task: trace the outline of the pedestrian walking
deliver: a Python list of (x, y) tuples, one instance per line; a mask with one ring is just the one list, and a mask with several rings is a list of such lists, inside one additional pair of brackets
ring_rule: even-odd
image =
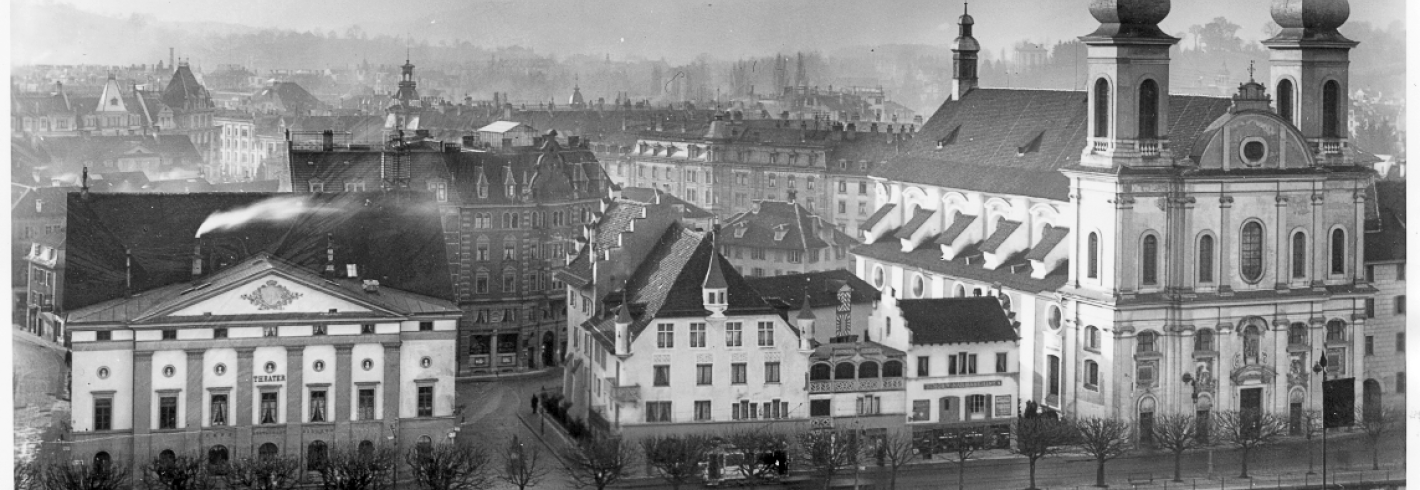
[(530, 404), (532, 413), (536, 414), (538, 410), (538, 406), (539, 402), (536, 393), (531, 398)]

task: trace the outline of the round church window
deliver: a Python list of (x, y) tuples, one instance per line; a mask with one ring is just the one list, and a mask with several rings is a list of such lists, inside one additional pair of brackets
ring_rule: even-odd
[(1266, 143), (1259, 139), (1254, 138), (1250, 138), (1243, 143), (1241, 150), (1243, 160), (1249, 166), (1256, 166), (1261, 164), (1268, 155), (1268, 149)]

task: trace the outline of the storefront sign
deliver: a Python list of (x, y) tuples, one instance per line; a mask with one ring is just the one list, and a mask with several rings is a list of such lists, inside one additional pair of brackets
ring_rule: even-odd
[(265, 382), (282, 382), (286, 381), (286, 377), (283, 375), (258, 375), (254, 377), (254, 382), (260, 383)]
[(994, 399), (995, 404), (994, 417), (999, 418), (1012, 417), (1014, 414), (1011, 395), (997, 395)]
[(1001, 386), (1002, 380), (991, 380), (989, 381), (955, 382), (939, 383), (930, 383), (922, 385), (924, 390), (964, 388), (990, 387)]

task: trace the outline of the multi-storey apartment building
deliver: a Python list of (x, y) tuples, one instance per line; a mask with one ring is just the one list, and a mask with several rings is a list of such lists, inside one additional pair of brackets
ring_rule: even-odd
[(621, 199), (607, 200), (597, 220), (589, 225), (576, 257), (557, 276), (567, 284), (569, 353), (563, 388), (574, 416), (585, 418), (593, 428), (633, 436), (670, 432), (712, 433), (743, 427), (801, 423), (807, 419), (805, 381), (808, 354), (813, 350), (809, 337), (758, 295), (716, 250), (714, 233), (695, 231), (681, 224), (673, 209)]
[(1406, 294), (1405, 180), (1375, 182), (1375, 203), (1368, 203), (1368, 210), (1375, 210), (1376, 216), (1368, 216), (1365, 239), (1365, 279), (1378, 290), (1374, 297), (1365, 302), (1367, 329), (1362, 341), (1362, 351), (1365, 380), (1362, 387), (1363, 404), (1378, 397), (1388, 406), (1403, 406), (1405, 402), (1406, 384), (1405, 353), (1406, 333)]
[(468, 374), (523, 370), (559, 364), (564, 344), (564, 289), (552, 279), (553, 268), (563, 265), (581, 226), (587, 222), (609, 185), (596, 161), (578, 138), (558, 139), (555, 130), (537, 138), (534, 145), (492, 148), (426, 140), (418, 132), (386, 143), (360, 144), (337, 142), (333, 131), (312, 140), (298, 133), (288, 144), (292, 190), (298, 194), (313, 194), (408, 189), (431, 193), (438, 203), (445, 233), (444, 241), (459, 305), (465, 312), (458, 339), (460, 372)]
[[(1369, 330), (1363, 306), (1376, 290), (1362, 275), (1366, 194), (1374, 173), (1364, 165), (1372, 158), (1350, 146), (1346, 133), (1347, 52), (1355, 44), (1336, 31), (1346, 19), (1345, 0), (1278, 3), (1271, 12), (1283, 31), (1268, 41), (1275, 103), (1262, 84), (1248, 79), (1231, 99), (1170, 95), (1168, 47), (1177, 42), (1156, 27), (1170, 9), (1166, 1), (1106, 2), (1090, 6), (1101, 27), (1083, 39), (1090, 52), (1090, 89), (1085, 93), (977, 88), (974, 19), (963, 14), (954, 50), (954, 92), (898, 157), (874, 171), (877, 211), (865, 226), (867, 244), (858, 248), (858, 273), (876, 286), (900, 291), (905, 299), (994, 294), (1020, 323), (1020, 397), (1069, 413), (1123, 416), (1145, 430), (1159, 412), (1254, 409), (1286, 414), (1299, 429), (1303, 410), (1319, 408), (1323, 383), (1309, 369), (1323, 353), (1330, 359), (1327, 389), (1351, 391), (1345, 379), (1362, 376), (1362, 340)], [(1353, 393), (1359, 401), (1364, 380), (1357, 379)]]
[(846, 269), (851, 268), (851, 257), (848, 251), (859, 242), (800, 205), (791, 202), (757, 201), (754, 209), (734, 215), (724, 222), (723, 233), (718, 242), (721, 254), (730, 259), (741, 274), (756, 277)]
[[(758, 201), (797, 202), (855, 237), (860, 223), (870, 216), (869, 169), (884, 161), (910, 140), (917, 126), (909, 123), (845, 123), (817, 120), (747, 119), (739, 112), (717, 115), (703, 134), (661, 131), (644, 131), (625, 157), (607, 163), (607, 172), (620, 185), (659, 188), (726, 218), (752, 209)], [(859, 131), (857, 124), (869, 125), (868, 131)]]

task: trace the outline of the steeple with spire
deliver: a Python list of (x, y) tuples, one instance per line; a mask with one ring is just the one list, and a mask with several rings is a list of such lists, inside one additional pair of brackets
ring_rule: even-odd
[(963, 14), (959, 19), (959, 35), (954, 41), (952, 46), (953, 58), (953, 69), (952, 96), (953, 100), (959, 100), (970, 91), (978, 87), (978, 75), (977, 75), (979, 44), (972, 34), (974, 19), (968, 14), (968, 4), (964, 4)]

